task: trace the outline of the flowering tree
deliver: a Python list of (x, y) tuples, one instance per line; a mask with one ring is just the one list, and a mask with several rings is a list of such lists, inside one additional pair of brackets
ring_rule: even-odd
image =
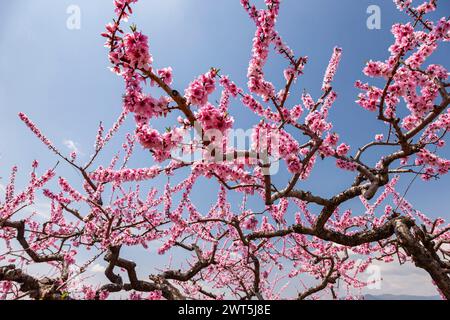
[[(19, 117), (50, 150), (81, 174), (83, 190), (77, 190), (63, 176), (56, 179), (57, 166), (38, 175), (39, 165), (34, 161), (29, 182), (24, 191), (15, 192), (16, 166), (0, 206), (0, 238), (4, 244), (0, 259), (0, 294), (5, 298), (63, 299), (67, 298), (106, 299), (113, 292), (128, 292), (133, 299), (281, 299), (286, 287), (294, 285), (298, 299), (329, 297), (355, 297), (360, 289), (370, 284), (359, 276), (374, 261), (410, 261), (427, 272), (444, 299), (450, 299), (450, 263), (449, 259), (450, 227), (443, 219), (432, 220), (414, 208), (394, 187), (402, 176), (410, 175), (427, 180), (446, 174), (450, 168), (450, 161), (439, 156), (437, 151), (445, 145), (445, 137), (450, 124), (448, 71), (442, 66), (425, 62), (442, 42), (450, 40), (450, 21), (444, 17), (438, 21), (429, 21), (426, 14), (436, 10), (436, 0), (414, 6), (411, 0), (394, 0), (397, 7), (411, 17), (411, 22), (392, 26), (394, 40), (385, 61), (369, 61), (363, 71), (366, 76), (381, 79), (385, 85), (380, 87), (359, 81), (355, 84), (361, 91), (357, 102), (386, 127), (386, 133), (374, 133), (374, 140), (357, 149), (341, 141), (328, 118), (338, 94), (333, 89), (333, 80), (343, 53), (341, 48), (334, 48), (322, 85), (322, 96), (315, 100), (307, 91), (300, 97), (290, 88), (302, 74), (309, 58), (295, 55), (275, 29), (280, 6), (280, 0), (265, 0), (265, 7), (259, 10), (247, 0), (240, 1), (256, 28), (247, 76), (248, 88), (241, 88), (215, 67), (196, 78), (182, 93), (172, 87), (172, 68), (156, 68), (149, 47), (148, 38), (132, 24), (128, 33), (124, 27), (137, 0), (114, 0), (116, 19), (106, 26), (105, 37), (113, 72), (122, 77), (125, 85), (122, 114), (107, 133), (100, 124), (93, 154), (87, 164), (80, 164), (75, 153), (63, 155), (24, 113)], [(334, 159), (338, 169), (354, 173), (354, 182), (335, 196), (327, 197), (304, 190), (302, 182), (309, 179), (318, 162), (326, 158)], [(141, 276), (136, 272), (136, 263), (126, 258), (128, 246), (147, 247), (159, 245), (158, 254), (166, 256), (176, 255), (186, 260), (183, 264)], [(235, 146), (233, 109), (229, 108), (231, 99), (238, 99), (243, 108), (249, 109), (261, 120), (251, 128), (251, 145), (243, 148)], [(99, 155), (129, 115), (134, 117), (136, 131), (128, 134), (122, 150), (109, 164), (97, 165)], [(219, 192), (211, 209), (202, 213), (190, 197), (193, 187), (202, 179), (216, 181)], [(283, 72), (287, 84), (278, 91), (263, 73), (271, 47), (286, 60), (286, 68)], [(93, 261), (101, 257), (108, 263), (104, 274), (108, 281), (102, 285), (75, 284)], [(51, 203), (50, 218), (43, 223), (34, 215), (24, 215), (22, 208), (32, 205), (38, 191)], [(143, 146), (156, 165), (137, 169), (127, 166), (137, 144)], [(53, 272), (51, 277), (36, 277), (27, 270), (36, 264), (48, 266)], [(273, 181), (278, 165), (289, 172), (290, 180), (277, 186)], [(362, 212), (343, 208), (353, 199), (359, 199), (366, 209)], [(167, 177), (164, 188), (143, 186), (157, 177)], [(167, 129), (163, 133), (151, 126), (157, 118), (165, 118)], [(249, 199), (259, 199), (265, 209), (256, 212), (249, 204)], [(371, 164), (366, 154), (373, 149), (384, 155)], [(159, 89), (162, 96), (158, 98), (144, 91), (147, 85)], [(218, 90), (221, 96), (216, 106), (209, 101)], [(309, 288), (303, 282), (307, 275), (317, 282)], [(55, 178), (60, 188), (52, 190), (46, 186)], [(178, 114), (178, 120), (171, 124), (169, 114)], [(91, 257), (84, 261), (79, 257), (87, 252)]]

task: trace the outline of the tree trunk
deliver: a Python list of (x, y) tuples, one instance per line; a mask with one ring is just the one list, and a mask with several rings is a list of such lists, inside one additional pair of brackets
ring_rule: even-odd
[(424, 232), (411, 221), (396, 220), (395, 230), (399, 243), (406, 252), (412, 259), (417, 267), (421, 268), (428, 272), (435, 284), (439, 289), (444, 297), (448, 300), (450, 300), (450, 287), (449, 266), (439, 258), (434, 249), (434, 244)]

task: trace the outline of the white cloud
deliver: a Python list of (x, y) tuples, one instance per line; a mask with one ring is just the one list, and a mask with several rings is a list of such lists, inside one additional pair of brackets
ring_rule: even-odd
[(95, 273), (103, 273), (106, 269), (106, 268), (98, 263), (92, 266), (90, 271), (94, 272)]
[(41, 201), (43, 202), (38, 201), (40, 202), (37, 202), (32, 205), (25, 207), (23, 210), (25, 214), (30, 215), (35, 213), (39, 216), (45, 219), (49, 219), (50, 217), (51, 210), (51, 206), (49, 202)]
[(81, 150), (80, 152), (79, 144), (74, 141), (69, 139), (65, 139), (63, 142), (66, 147), (72, 152), (74, 152), (79, 155), (82, 155)]
[(435, 287), (432, 283), (432, 280), (428, 273), (422, 269), (414, 266), (412, 263), (407, 263), (400, 266), (398, 262), (386, 263), (376, 262), (375, 265), (379, 266), (381, 274), (382, 281), (379, 289), (365, 290), (366, 293), (374, 295), (388, 294), (401, 295), (433, 296), (439, 295)]

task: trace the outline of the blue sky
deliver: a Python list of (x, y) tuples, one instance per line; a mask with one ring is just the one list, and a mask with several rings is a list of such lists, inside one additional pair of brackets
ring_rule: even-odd
[[(12, 165), (18, 164), (24, 175), (33, 159), (39, 159), (44, 167), (53, 166), (57, 160), (24, 126), (17, 117), (17, 112), (24, 112), (43, 129), (49, 138), (63, 151), (70, 152), (66, 145), (72, 140), (85, 158), (91, 153), (98, 123), (112, 124), (121, 111), (121, 98), (124, 87), (122, 80), (108, 70), (107, 50), (103, 47), (104, 39), (99, 35), (113, 16), (112, 0), (39, 0), (0, 0), (0, 138), (0, 183), (4, 183)], [(300, 78), (290, 101), (291, 105), (298, 103), (303, 89), (307, 89), (314, 97), (318, 97), (325, 69), (335, 44), (343, 48), (343, 59), (334, 82), (338, 97), (331, 114), (334, 124), (334, 130), (340, 133), (342, 139), (355, 147), (367, 142), (383, 130), (373, 114), (362, 109), (354, 102), (358, 93), (353, 84), (358, 79), (366, 80), (361, 71), (368, 59), (386, 59), (388, 55), (387, 47), (393, 42), (389, 27), (396, 21), (407, 21), (408, 17), (396, 10), (392, 1), (386, 0), (284, 0), (278, 24), (279, 32), (298, 55), (306, 55), (310, 57), (304, 76)], [(172, 66), (174, 70), (174, 87), (182, 91), (193, 78), (213, 67), (220, 68), (223, 74), (229, 74), (240, 86), (244, 87), (254, 28), (238, 0), (141, 0), (135, 7), (136, 14), (131, 19), (150, 39), (150, 49), (154, 57), (156, 68)], [(428, 183), (418, 182), (408, 194), (408, 199), (418, 208), (434, 217), (441, 216), (449, 218), (450, 199), (449, 194), (450, 176), (444, 176), (440, 180)], [(313, 173), (312, 180), (304, 185), (320, 194), (328, 196), (344, 188), (352, 176), (337, 171), (333, 162), (325, 162)], [(279, 86), (283, 84), (282, 71), (286, 62), (273, 54), (272, 59), (266, 69), (269, 79)], [(381, 6), (381, 30), (370, 30), (366, 27), (367, 7), (373, 4)], [(236, 123), (239, 127), (248, 128), (256, 121), (238, 102), (234, 102), (231, 113), (237, 118)], [(81, 30), (69, 30), (66, 26), (67, 15), (66, 10), (69, 5), (77, 5), (81, 10)], [(133, 130), (133, 122), (130, 118), (104, 154), (104, 160), (121, 147), (123, 133)], [(430, 62), (438, 62), (449, 68), (448, 57), (450, 52), (447, 44), (431, 57)], [(147, 153), (139, 151), (130, 164), (136, 167), (152, 165), (152, 161)], [(449, 15), (449, 1), (440, 1), (441, 8), (435, 16)], [(61, 165), (59, 173), (71, 177), (74, 182), (77, 175), (69, 168)], [(193, 193), (194, 200), (213, 199), (214, 193)], [(287, 176), (282, 172), (274, 178), (281, 186), (286, 182)], [(206, 189), (211, 183), (202, 183), (198, 190)], [(443, 155), (450, 156), (448, 146)], [(405, 177), (407, 184), (412, 177)], [(206, 209), (208, 201), (202, 201)]]

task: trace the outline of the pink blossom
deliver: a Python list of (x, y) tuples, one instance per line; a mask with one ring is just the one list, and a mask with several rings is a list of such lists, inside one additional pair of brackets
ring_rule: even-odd
[(194, 105), (202, 107), (208, 102), (208, 97), (215, 89), (215, 83), (216, 71), (212, 70), (202, 75), (191, 83), (184, 93), (188, 102)]
[(340, 156), (346, 156), (350, 149), (350, 147), (346, 144), (342, 143), (344, 144), (339, 145), (337, 149), (336, 150), (337, 154)]
[(341, 59), (342, 53), (342, 49), (337, 47), (335, 47), (331, 58), (325, 74), (322, 86), (322, 90), (326, 91), (326, 90), (330, 88), (331, 84), (332, 81), (335, 75)]
[(163, 79), (164, 83), (168, 84), (166, 85), (171, 85), (173, 80), (172, 72), (173, 72), (172, 68), (170, 67), (166, 67), (168, 68), (159, 69), (157, 72), (161, 79)]

